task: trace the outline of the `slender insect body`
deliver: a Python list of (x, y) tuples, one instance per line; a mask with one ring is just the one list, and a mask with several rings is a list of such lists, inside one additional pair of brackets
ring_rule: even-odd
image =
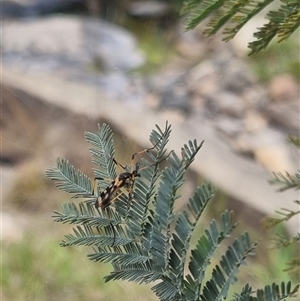
[[(104, 209), (110, 206), (118, 197), (118, 190), (124, 187), (128, 193), (129, 200), (131, 200), (133, 196), (133, 188), (135, 181), (136, 177), (141, 177), (139, 171), (153, 166), (160, 163), (166, 159), (166, 158), (152, 165), (148, 165), (141, 168), (141, 161), (136, 162), (136, 163), (131, 165), (131, 171), (128, 171), (128, 167), (124, 166), (119, 163), (112, 157), (113, 162), (120, 167), (125, 171), (117, 176), (109, 185), (98, 197), (95, 203), (95, 207), (98, 211), (99, 206)], [(142, 153), (147, 152), (155, 147), (156, 145), (150, 149), (146, 149), (140, 152), (136, 153), (132, 155), (132, 164), (135, 156)], [(96, 180), (105, 180), (101, 177), (93, 179)], [(171, 154), (171, 151), (167, 157)]]
[(98, 197), (95, 204), (95, 209), (96, 207), (97, 211), (100, 206), (103, 209), (107, 208), (111, 203), (111, 199), (114, 195), (116, 191), (116, 188), (114, 184), (115, 181), (113, 181)]
[[(103, 209), (109, 207), (112, 201), (115, 197), (119, 189), (125, 186), (129, 193), (132, 193), (133, 185), (136, 177), (140, 177), (140, 175), (137, 170), (132, 171), (134, 172), (126, 172), (122, 173), (114, 180), (109, 185), (100, 195), (97, 199), (95, 205), (96, 210), (100, 207)], [(94, 178), (97, 180), (103, 178)]]

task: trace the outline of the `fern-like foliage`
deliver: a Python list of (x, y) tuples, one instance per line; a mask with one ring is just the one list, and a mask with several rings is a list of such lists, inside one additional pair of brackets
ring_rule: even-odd
[(233, 301), (242, 301), (249, 300), (253, 301), (266, 300), (271, 301), (280, 300), (284, 300), (288, 297), (295, 296), (295, 295), (299, 289), (299, 284), (294, 287), (292, 287), (292, 283), (290, 282), (284, 283), (286, 282), (281, 282), (280, 286), (274, 283), (271, 285), (266, 285), (263, 289), (259, 289), (254, 292), (253, 292), (251, 287), (247, 284), (242, 290), (243, 291), (239, 294), (235, 294), (235, 299), (234, 297)]
[[(285, 174), (281, 173), (273, 173), (273, 178), (269, 183), (281, 186), (278, 190), (279, 192), (283, 192), (289, 189), (293, 189), (300, 190), (300, 171), (299, 171), (293, 175), (292, 175), (287, 172)], [(299, 217), (300, 213), (300, 200), (294, 200), (294, 204), (298, 205), (298, 210), (292, 210), (284, 208), (274, 211), (278, 215), (275, 217), (267, 217), (263, 220), (263, 224), (266, 229), (270, 228), (275, 226), (283, 222), (287, 222), (289, 220), (294, 217)], [(280, 248), (281, 247), (286, 247), (290, 245), (295, 245), (296, 249), (300, 242), (300, 233), (299, 231), (295, 237), (289, 238), (278, 235), (272, 239), (274, 247)], [(300, 256), (299, 253), (297, 257), (286, 263), (288, 267), (285, 271), (295, 271), (299, 273), (300, 269)], [(300, 137), (289, 137), (288, 142), (300, 149)]]
[[(96, 262), (112, 263), (113, 271), (105, 277), (105, 281), (116, 280), (125, 280), (140, 283), (154, 283), (152, 289), (159, 299), (165, 301), (193, 300), (216, 301), (226, 298), (229, 288), (237, 279), (237, 274), (241, 265), (245, 264), (246, 258), (254, 252), (257, 243), (251, 243), (247, 232), (232, 240), (218, 263), (212, 267), (211, 259), (219, 247), (232, 233), (237, 224), (232, 220), (232, 213), (226, 210), (222, 213), (220, 223), (213, 219), (196, 240), (196, 245), (191, 244), (193, 233), (205, 208), (216, 192), (210, 184), (203, 184), (197, 188), (188, 201), (183, 200), (180, 195), (180, 189), (184, 183), (187, 170), (204, 143), (189, 141), (182, 147), (180, 157), (174, 152), (167, 152), (166, 147), (171, 131), (170, 127), (167, 123), (163, 130), (157, 126), (150, 136), (150, 140), (156, 151), (147, 151), (147, 158), (139, 159), (140, 175), (134, 182), (133, 197), (129, 199), (127, 191), (117, 195), (117, 200), (104, 210), (96, 210), (94, 205), (97, 197), (91, 189), (92, 180), (76, 169), (66, 159), (59, 159), (56, 167), (49, 168), (46, 173), (49, 178), (55, 181), (58, 188), (71, 193), (76, 198), (81, 197), (83, 202), (62, 204), (62, 212), (55, 212), (54, 220), (58, 222), (74, 224), (73, 233), (66, 235), (60, 246), (85, 246), (92, 247), (92, 253), (88, 255), (89, 259)], [(106, 178), (99, 185), (97, 193), (98, 195), (118, 176), (114, 160), (114, 146), (112, 132), (109, 126), (104, 124), (99, 129), (97, 134), (85, 133), (86, 139), (91, 146), (92, 161), (98, 166), (94, 170), (95, 177)], [(174, 202), (188, 202), (186, 210), (177, 214), (174, 210)], [(245, 289), (235, 300), (252, 300), (251, 291)], [(274, 286), (263, 289), (259, 294), (263, 296), (273, 295)], [(292, 295), (292, 289), (282, 283), (281, 290), (284, 296)], [(167, 166), (163, 171), (160, 167), (163, 159), (168, 153)], [(281, 300), (281, 295), (276, 294), (272, 300)], [(134, 167), (129, 166), (124, 169), (130, 172)], [(212, 271), (211, 276), (207, 273), (209, 267)]]
[(57, 188), (63, 191), (73, 194), (72, 198), (80, 198), (92, 193), (91, 180), (83, 173), (79, 170), (77, 170), (66, 160), (62, 158), (57, 158), (57, 167), (50, 167), (46, 172), (46, 176), (50, 179), (55, 181)]
[(300, 189), (300, 171), (299, 171), (294, 175), (292, 175), (287, 172), (285, 174), (278, 172), (279, 173), (274, 173), (274, 178), (269, 182), (272, 184), (280, 185), (281, 186), (278, 191), (282, 192), (288, 189)]
[[(209, 36), (214, 34), (224, 27), (223, 32), (225, 41), (232, 39), (247, 22), (253, 17), (259, 13), (265, 8), (274, 2), (274, 0), (185, 0), (182, 10), (182, 14), (187, 14), (186, 25), (187, 30), (193, 29), (204, 20), (208, 19), (204, 33)], [(269, 22), (264, 25), (253, 35), (257, 39), (247, 45), (251, 50), (250, 55), (265, 49), (274, 37), (278, 37), (278, 42), (285, 40), (300, 26), (300, 4), (298, 0), (280, 0), (281, 4), (277, 10), (271, 10), (267, 13), (266, 18)]]
[[(300, 188), (300, 170), (298, 170), (298, 172), (293, 175), (287, 172), (285, 172), (285, 174), (279, 172), (277, 173), (273, 173), (273, 179), (269, 181), (272, 185), (273, 184), (281, 186), (278, 190), (278, 191), (282, 192), (289, 189), (295, 189), (299, 190)], [(300, 150), (300, 137), (294, 136), (292, 137), (288, 137), (287, 141), (292, 145), (293, 145)]]

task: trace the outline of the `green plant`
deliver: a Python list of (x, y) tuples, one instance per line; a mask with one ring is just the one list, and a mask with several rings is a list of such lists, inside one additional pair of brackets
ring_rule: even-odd
[[(223, 32), (225, 36), (223, 40), (228, 41), (233, 38), (246, 23), (264, 9), (274, 3), (275, 0), (214, 0), (185, 0), (182, 10), (182, 14), (188, 14), (186, 25), (187, 30), (194, 28), (205, 19), (209, 20), (203, 33), (210, 36), (218, 32), (222, 27), (226, 25)], [(250, 55), (265, 49), (275, 36), (278, 38), (278, 42), (285, 40), (300, 26), (300, 2), (297, 0), (280, 0), (281, 4), (277, 10), (271, 10), (265, 15), (269, 22), (260, 27), (258, 31), (254, 33), (255, 41), (249, 43), (248, 47), (251, 49)]]
[[(154, 283), (152, 289), (160, 300), (203, 300), (212, 301), (226, 298), (230, 287), (237, 281), (237, 274), (241, 265), (245, 264), (247, 257), (253, 253), (257, 243), (251, 243), (248, 233), (244, 232), (240, 237), (232, 239), (217, 265), (212, 266), (212, 257), (226, 239), (230, 237), (237, 224), (232, 219), (232, 214), (226, 210), (221, 215), (220, 225), (213, 219), (198, 239), (195, 247), (190, 246), (191, 238), (197, 224), (205, 208), (216, 192), (210, 184), (204, 184), (197, 188), (188, 202), (187, 209), (176, 216), (173, 203), (180, 201), (180, 187), (184, 184), (185, 173), (203, 144), (194, 140), (187, 143), (182, 148), (180, 157), (173, 151), (168, 158), (168, 167), (160, 171), (158, 164), (142, 170), (134, 183), (133, 199), (129, 203), (126, 192), (118, 195), (114, 208), (108, 207), (106, 212), (94, 210), (95, 199), (91, 179), (75, 168), (66, 159), (58, 159), (57, 166), (49, 168), (46, 173), (49, 178), (55, 181), (58, 188), (73, 194), (73, 198), (85, 198), (86, 202), (64, 204), (61, 212), (55, 212), (55, 221), (65, 223), (75, 224), (74, 233), (66, 235), (60, 246), (93, 246), (93, 253), (88, 256), (91, 261), (111, 263), (114, 270), (105, 277), (105, 281), (116, 280), (126, 280), (138, 283)], [(104, 124), (96, 134), (86, 133), (86, 138), (91, 147), (92, 161), (98, 166), (94, 171), (95, 177), (116, 179), (116, 166), (113, 162), (114, 154), (114, 144), (110, 127)], [(299, 286), (292, 287), (291, 282), (283, 282), (279, 285), (273, 284), (256, 291), (256, 296), (248, 284), (244, 286), (240, 293), (235, 295), (233, 300), (281, 300), (296, 293)], [(167, 123), (164, 131), (158, 127), (150, 135), (151, 144), (156, 145), (156, 155), (148, 153), (150, 159), (155, 163), (160, 162), (166, 153), (166, 147), (171, 130)], [(139, 163), (146, 166), (153, 165), (143, 158)], [(111, 182), (103, 181), (101, 189), (105, 189)], [(209, 275), (209, 267), (212, 271)]]
[[(274, 173), (273, 178), (269, 183), (281, 186), (278, 191), (283, 192), (289, 189), (300, 189), (300, 171), (299, 171), (293, 175), (292, 175), (287, 172), (285, 174), (281, 173)], [(275, 212), (281, 217), (268, 217), (262, 222), (266, 228), (270, 228), (287, 221), (296, 216), (300, 217), (299, 216), (300, 210), (292, 210), (283, 208)], [(300, 242), (300, 231), (296, 235), (288, 239), (286, 235), (277, 235), (277, 237), (273, 238), (273, 242), (275, 247), (280, 248), (286, 247), (292, 245), (297, 246)], [(298, 252), (298, 256), (294, 257), (293, 259), (286, 263), (287, 267), (286, 267), (285, 271), (293, 272), (293, 271), (299, 274), (300, 268), (300, 255)], [(291, 137), (287, 140), (295, 146), (300, 149), (300, 137)], [(300, 200), (294, 200), (294, 204), (300, 205)]]

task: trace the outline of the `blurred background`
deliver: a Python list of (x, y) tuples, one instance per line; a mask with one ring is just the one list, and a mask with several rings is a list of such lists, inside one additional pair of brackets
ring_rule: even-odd
[(192, 166), (176, 208), (182, 210), (195, 187), (204, 181), (209, 181), (219, 190), (206, 213), (206, 220), (202, 220), (197, 236), (212, 217), (218, 219), (224, 209), (234, 210), (236, 220), (241, 221), (236, 233), (248, 230), (254, 240), (260, 239), (257, 255), (242, 271), (237, 288), (249, 281), (255, 287), (281, 280), (292, 279), (299, 282), (299, 275), (289, 275), (283, 271), (285, 264), (297, 251), (291, 248), (272, 250), (269, 239), (276, 233), (293, 234), (299, 230), (299, 219), (273, 231), (265, 231), (260, 223), (263, 217), (274, 214), (275, 210), (283, 207), (297, 210), (292, 201), (298, 197), (297, 191), (278, 192), (268, 182), (274, 172), (295, 172), (299, 166), (299, 153), (285, 141), (288, 135), (299, 135), (299, 30), (286, 41), (279, 44), (274, 43), (261, 53), (248, 57), (247, 44), (256, 28), (264, 23), (263, 17), (252, 20), (230, 43), (223, 43), (221, 34), (208, 38), (203, 36), (201, 25), (189, 33), (184, 30), (184, 17), (180, 17), (181, 0), (171, 1), (37, 0), (2, 1), (1, 61), (2, 65), (1, 88), (1, 238), (2, 300), (106, 300), (156, 300), (149, 287), (123, 282), (104, 283), (103, 276), (109, 273), (110, 266), (89, 261), (86, 256), (91, 250), (84, 248), (62, 248), (58, 246), (64, 235), (71, 231), (71, 227), (54, 223), (50, 215), (71, 197), (55, 189), (53, 184), (44, 176), (47, 167), (56, 165), (57, 156), (67, 158), (74, 166), (93, 178), (91, 158), (83, 131), (97, 132), (98, 124), (107, 123), (113, 128), (117, 158), (123, 165), (130, 164), (131, 154), (150, 145), (149, 136), (156, 123), (163, 128), (167, 119), (172, 125), (172, 135), (168, 148), (180, 153), (180, 147), (190, 139), (205, 140), (204, 145)]

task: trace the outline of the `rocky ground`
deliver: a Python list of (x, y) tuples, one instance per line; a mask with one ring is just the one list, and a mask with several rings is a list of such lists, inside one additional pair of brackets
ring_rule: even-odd
[[(218, 39), (204, 39), (198, 30), (184, 33), (180, 25), (172, 36), (172, 54), (160, 69), (150, 74), (135, 73), (129, 72), (146, 64), (147, 57), (139, 48), (138, 41), (132, 33), (116, 25), (93, 18), (78, 16), (52, 15), (25, 19), (8, 19), (3, 22), (2, 46), (2, 99), (1, 131), (3, 143), (2, 156), (2, 194), (3, 210), (11, 211), (12, 191), (16, 192), (16, 183), (24, 182), (32, 168), (38, 179), (42, 176), (46, 167), (54, 164), (58, 156), (68, 158), (76, 166), (89, 174), (92, 168), (83, 135), (84, 130), (96, 131), (97, 123), (105, 121), (113, 126), (125, 140), (119, 147), (125, 149), (127, 138), (144, 147), (148, 145), (148, 136), (155, 123), (163, 126), (167, 119), (173, 126), (173, 135), (168, 147), (179, 152), (181, 145), (189, 139), (205, 140), (204, 146), (192, 167), (193, 171), (204, 177), (240, 203), (240, 207), (251, 207), (263, 213), (271, 214), (280, 207), (292, 208), (292, 200), (297, 198), (297, 192), (275, 193), (276, 188), (268, 184), (272, 172), (295, 172), (299, 163), (299, 153), (286, 143), (286, 136), (299, 134), (299, 84), (289, 73), (274, 77), (267, 85), (259, 83), (244, 58), (232, 44), (225, 44)], [(27, 203), (37, 211), (43, 193), (37, 192), (37, 197)], [(21, 199), (14, 208), (20, 211), (24, 205)], [(297, 221), (291, 226), (294, 230), (300, 225)], [(4, 225), (10, 225), (8, 216)], [(48, 210), (57, 209), (49, 205)]]

